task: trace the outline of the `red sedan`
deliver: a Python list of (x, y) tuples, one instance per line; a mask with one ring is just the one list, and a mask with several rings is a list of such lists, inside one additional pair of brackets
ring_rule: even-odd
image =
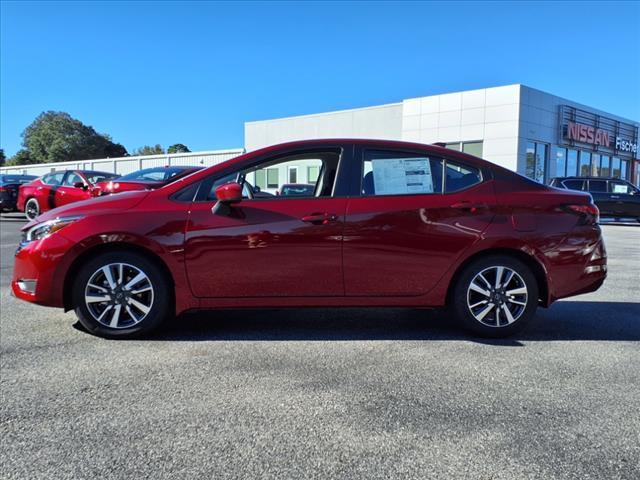
[(41, 213), (70, 203), (88, 199), (99, 195), (99, 191), (96, 187), (97, 183), (117, 177), (116, 174), (105, 172), (82, 170), (69, 170), (52, 172), (20, 187), (17, 202), (17, 209), (25, 213), (29, 220), (33, 220)]
[[(439, 147), (401, 142), (362, 140), (318, 140), (289, 143), (255, 151), (206, 169), (156, 190), (127, 192), (62, 207), (45, 214), (23, 228), (23, 239), (15, 259), (12, 288), (16, 297), (38, 304), (74, 310), (87, 330), (103, 337), (126, 338), (149, 332), (174, 315), (195, 309), (261, 307), (367, 306), (447, 307), (464, 326), (482, 336), (506, 336), (519, 330), (531, 320), (538, 305), (547, 306), (558, 299), (599, 289), (606, 277), (606, 254), (598, 222), (598, 211), (587, 193), (550, 188), (473, 156)], [(309, 196), (254, 197), (247, 183), (274, 185), (288, 166), (308, 167), (315, 189)]]
[(167, 166), (163, 167), (156, 167), (144, 169), (119, 177), (113, 180), (106, 180), (95, 185), (100, 189), (100, 194), (104, 195), (126, 191), (154, 189), (159, 188), (168, 183), (195, 172), (203, 168), (198, 166)]

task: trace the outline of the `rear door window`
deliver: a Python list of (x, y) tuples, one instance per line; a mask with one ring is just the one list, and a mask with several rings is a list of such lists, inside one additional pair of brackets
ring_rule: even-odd
[(609, 189), (610, 193), (617, 194), (631, 194), (635, 191), (632, 186), (624, 182), (618, 181), (609, 181)]
[(566, 189), (577, 190), (583, 190), (583, 185), (584, 181), (582, 180), (566, 180), (562, 182), (562, 184)]
[(605, 180), (589, 180), (589, 191), (598, 193), (603, 192), (607, 192), (607, 181)]
[(466, 189), (481, 182), (483, 180), (479, 169), (446, 159), (445, 178), (445, 192), (450, 193)]
[(420, 154), (408, 153), (393, 151), (366, 151), (363, 164), (361, 179), (361, 194), (366, 195), (412, 195), (442, 193), (442, 159)]

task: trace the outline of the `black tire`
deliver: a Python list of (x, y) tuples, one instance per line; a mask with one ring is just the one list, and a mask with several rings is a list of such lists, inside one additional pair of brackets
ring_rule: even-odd
[(28, 220), (32, 220), (36, 218), (40, 213), (40, 207), (37, 199), (32, 197), (28, 199), (25, 203), (24, 213)]
[[(111, 339), (122, 339), (135, 338), (150, 333), (174, 315), (170, 282), (160, 267), (144, 256), (131, 251), (115, 251), (100, 254), (83, 265), (78, 272), (74, 281), (72, 297), (76, 315), (87, 331), (94, 335)], [(119, 284), (123, 286), (131, 281), (132, 273), (127, 277), (127, 272), (141, 271), (146, 277), (144, 286), (151, 285), (151, 291), (134, 295), (134, 287), (113, 293), (106, 280), (103, 268), (110, 265), (109, 270), (113, 275), (114, 282), (118, 280), (118, 264), (124, 264), (123, 280)], [(88, 303), (89, 298), (84, 297), (92, 294), (110, 296), (111, 301), (96, 303)], [(87, 285), (91, 281), (95, 284), (100, 275), (105, 279), (100, 288), (108, 292), (98, 291)], [(116, 328), (106, 324), (110, 314), (112, 319), (119, 304), (118, 319)], [(148, 308), (148, 314), (127, 302), (127, 297), (130, 302), (136, 300)], [(111, 310), (105, 313), (106, 317), (101, 321), (97, 318), (99, 310), (110, 306)], [(134, 319), (128, 312), (142, 319), (135, 323)]]
[[(477, 260), (466, 266), (457, 279), (451, 300), (451, 307), (456, 318), (464, 328), (481, 337), (500, 338), (512, 335), (520, 331), (533, 319), (538, 304), (539, 290), (536, 278), (528, 266), (517, 259), (506, 255), (492, 255)], [(510, 281), (508, 287), (495, 288), (495, 280), (498, 275), (498, 267), (504, 267), (502, 279), (506, 281), (510, 274), (509, 270), (515, 272)], [(482, 289), (491, 295), (481, 294), (471, 289), (471, 283), (476, 278), (476, 285), (484, 284)], [(522, 291), (523, 287), (527, 289), (525, 294), (508, 295), (506, 292)], [(480, 272), (489, 282), (490, 286), (479, 280)], [(481, 320), (477, 319), (483, 314), (487, 315)], [(486, 304), (480, 304), (486, 299)], [(473, 305), (480, 305), (472, 309)], [(483, 311), (488, 309), (488, 314)], [(511, 321), (507, 315), (511, 315)]]

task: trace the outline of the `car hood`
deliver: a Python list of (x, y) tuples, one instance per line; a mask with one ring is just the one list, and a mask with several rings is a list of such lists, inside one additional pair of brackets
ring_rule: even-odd
[(34, 225), (60, 217), (110, 214), (116, 212), (121, 212), (135, 207), (151, 192), (139, 190), (138, 191), (124, 192), (120, 194), (112, 196), (97, 197), (82, 201), (76, 202), (47, 211), (37, 217), (32, 221), (26, 224), (23, 229), (27, 229)]

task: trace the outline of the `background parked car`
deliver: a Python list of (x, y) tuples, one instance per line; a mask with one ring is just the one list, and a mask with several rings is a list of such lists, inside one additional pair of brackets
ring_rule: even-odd
[(307, 184), (284, 184), (280, 189), (276, 195), (289, 196), (305, 196), (314, 195), (315, 185)]
[(17, 210), (17, 202), (18, 192), (20, 185), (31, 182), (31, 181), (36, 179), (37, 177), (30, 175), (0, 175), (0, 211), (5, 212), (12, 212)]
[(109, 180), (100, 182), (96, 185), (100, 190), (100, 195), (106, 195), (126, 191), (155, 189), (180, 178), (190, 174), (203, 168), (199, 166), (164, 166), (162, 167), (156, 167), (139, 170), (117, 178), (117, 180)]
[(591, 177), (558, 177), (551, 180), (550, 185), (555, 187), (583, 191), (587, 191), (592, 195), (594, 202), (599, 208), (601, 217), (607, 217), (622, 218), (629, 217), (636, 218), (640, 223), (640, 190), (627, 181), (615, 178)]
[(52, 172), (19, 187), (17, 206), (18, 210), (24, 212), (28, 219), (32, 220), (41, 213), (63, 205), (91, 198), (100, 194), (95, 185), (106, 180), (116, 178), (116, 174), (106, 172), (82, 170), (67, 170)]

